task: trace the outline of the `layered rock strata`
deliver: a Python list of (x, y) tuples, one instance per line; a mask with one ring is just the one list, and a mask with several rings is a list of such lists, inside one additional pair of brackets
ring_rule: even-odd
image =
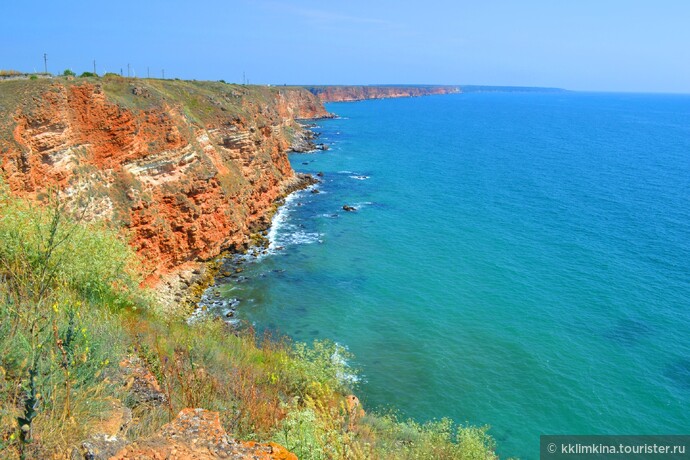
[(200, 260), (212, 259), (225, 249), (246, 246), (250, 232), (267, 224), (276, 200), (299, 182), (287, 158), (293, 139), (303, 140), (303, 127), (295, 120), (329, 116), (319, 99), (303, 88), (276, 88), (234, 85), (224, 83), (126, 79), (113, 77), (100, 79), (17, 81), (0, 82), (0, 176), (11, 193), (37, 199), (53, 188), (72, 209), (87, 209), (83, 218), (106, 220), (126, 233), (145, 264), (148, 281), (154, 285)]

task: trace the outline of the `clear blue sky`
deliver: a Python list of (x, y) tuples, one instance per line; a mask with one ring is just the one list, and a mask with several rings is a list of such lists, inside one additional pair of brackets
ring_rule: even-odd
[(676, 92), (690, 93), (690, 0), (527, 0), (499, 1), (431, 0), (425, 1), (323, 0), (279, 1), (275, 0), (113, 1), (4, 1), (0, 20), (0, 67), (29, 71), (43, 69), (43, 52), (48, 54), (49, 71), (56, 73), (68, 68), (80, 72), (92, 69), (92, 61), (96, 58), (98, 73), (126, 71), (128, 62), (136, 76), (145, 76), (148, 66), (156, 77), (164, 67), (167, 77), (242, 81), (244, 71), (251, 83), (296, 84), (352, 84), (409, 83), (552, 86), (578, 90)]

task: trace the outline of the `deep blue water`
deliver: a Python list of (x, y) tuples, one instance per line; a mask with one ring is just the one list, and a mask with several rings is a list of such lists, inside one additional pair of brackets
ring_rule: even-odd
[[(419, 421), (448, 416), (459, 422), (490, 425), (501, 455), (538, 458), (539, 434), (662, 434), (690, 432), (690, 96), (563, 93), (559, 94), (504, 94), (469, 94), (331, 104), (327, 108), (343, 118), (318, 122), (323, 141), (332, 145), (329, 151), (291, 157), (295, 170), (324, 174), (319, 195), (301, 191), (281, 210), (273, 230), (273, 247), (285, 247), (246, 267), (247, 282), (223, 287), (226, 295), (241, 298), (240, 317), (299, 339), (329, 338), (349, 347), (364, 378), (357, 392), (367, 408), (394, 406)], [(343, 203), (358, 207), (357, 213), (343, 212)]]

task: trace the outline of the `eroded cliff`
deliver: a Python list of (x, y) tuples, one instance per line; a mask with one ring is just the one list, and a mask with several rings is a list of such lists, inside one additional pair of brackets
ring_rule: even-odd
[(374, 99), (413, 97), (432, 95), (449, 94), (462, 92), (458, 86), (415, 85), (413, 86), (355, 86), (338, 86), (311, 86), (305, 87), (311, 92), (317, 96), (324, 102), (341, 102)]
[(141, 256), (152, 284), (189, 263), (214, 257), (225, 248), (244, 246), (251, 231), (266, 224), (274, 202), (297, 181), (287, 156), (292, 140), (302, 129), (295, 119), (329, 116), (320, 101), (311, 93), (301, 88), (278, 88), (232, 85), (222, 83), (127, 79), (112, 77), (100, 79), (17, 81), (0, 82), (0, 174), (12, 193), (37, 199), (50, 188), (58, 189), (62, 198), (75, 209), (87, 206), (86, 219), (105, 219), (129, 234), (132, 244)]

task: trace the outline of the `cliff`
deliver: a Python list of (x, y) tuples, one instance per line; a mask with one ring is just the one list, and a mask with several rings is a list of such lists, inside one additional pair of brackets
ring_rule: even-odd
[(149, 281), (155, 283), (163, 276), (190, 262), (212, 258), (223, 249), (245, 245), (250, 232), (267, 224), (272, 204), (298, 180), (289, 163), (287, 155), (293, 138), (300, 138), (302, 127), (295, 120), (329, 116), (320, 101), (303, 88), (276, 88), (234, 85), (212, 82), (124, 79), (117, 76), (100, 79), (0, 81), (0, 174), (13, 194), (37, 199), (50, 188), (57, 188), (65, 202), (74, 209), (86, 207), (86, 218), (107, 220), (127, 233), (146, 266)]
[(430, 85), (418, 86), (413, 86), (307, 86), (306, 88), (315, 95), (323, 102), (339, 102), (389, 98), (414, 97), (432, 95), (449, 94), (462, 92), (458, 86), (442, 86)]

